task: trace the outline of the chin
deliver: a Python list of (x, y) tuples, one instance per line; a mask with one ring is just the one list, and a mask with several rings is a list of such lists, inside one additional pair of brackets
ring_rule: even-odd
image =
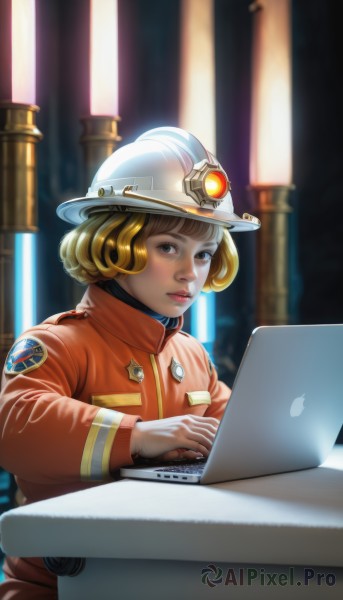
[(171, 318), (177, 318), (183, 316), (187, 309), (178, 309), (180, 310), (170, 311), (166, 312), (168, 313), (164, 313), (164, 316)]

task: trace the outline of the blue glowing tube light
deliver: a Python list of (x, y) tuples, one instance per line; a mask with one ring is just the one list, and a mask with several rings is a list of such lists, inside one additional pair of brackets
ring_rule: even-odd
[(212, 355), (215, 338), (215, 292), (206, 293), (202, 291), (197, 300), (191, 308), (191, 334), (199, 340), (203, 344), (210, 355)]
[(14, 294), (15, 298), (15, 314), (14, 333), (16, 338), (24, 331), (36, 323), (36, 234), (28, 233), (23, 234), (15, 234), (15, 250), (14, 255), (15, 283), (14, 282), (15, 290)]

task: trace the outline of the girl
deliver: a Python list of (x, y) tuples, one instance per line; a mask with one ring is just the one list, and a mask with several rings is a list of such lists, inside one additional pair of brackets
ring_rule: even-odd
[[(238, 270), (238, 255), (228, 229), (245, 230), (258, 228), (258, 221), (246, 214), (241, 219), (233, 213), (229, 181), (218, 161), (190, 134), (176, 128), (159, 128), (148, 132), (113, 154), (100, 168), (86, 197), (63, 203), (58, 209), (59, 216), (77, 226), (61, 240), (60, 254), (66, 271), (78, 281), (88, 285), (80, 304), (74, 309), (51, 317), (22, 335), (9, 352), (5, 366), (0, 407), (1, 439), (1, 467), (15, 474), (20, 490), (28, 503), (114, 480), (121, 466), (131, 464), (139, 457), (166, 459), (207, 457), (230, 393), (226, 385), (218, 380), (216, 371), (200, 343), (182, 331), (182, 316), (203, 290), (221, 291), (231, 284)], [(7, 578), (0, 588), (2, 598), (56, 598), (56, 581), (39, 559), (18, 559), (7, 557), (4, 570)]]

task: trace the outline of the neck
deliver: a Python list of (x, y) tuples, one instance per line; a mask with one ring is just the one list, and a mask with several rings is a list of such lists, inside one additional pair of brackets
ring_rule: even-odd
[(121, 301), (161, 322), (167, 329), (173, 329), (177, 327), (179, 320), (177, 317), (168, 317), (157, 313), (148, 307), (132, 296), (122, 288), (116, 280), (112, 279), (111, 280), (101, 281), (96, 284), (100, 287), (105, 291), (109, 293)]

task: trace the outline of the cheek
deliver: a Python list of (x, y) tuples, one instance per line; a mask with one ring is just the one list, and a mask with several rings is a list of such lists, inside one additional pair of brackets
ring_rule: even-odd
[(147, 276), (147, 278), (151, 279), (160, 280), (162, 281), (165, 277), (168, 271), (168, 268), (166, 263), (162, 263), (159, 261), (151, 261), (150, 266), (149, 263), (145, 272)]
[(210, 270), (211, 264), (207, 265), (206, 266), (203, 270), (199, 279), (201, 279), (202, 285), (202, 287), (205, 283), (209, 274)]

